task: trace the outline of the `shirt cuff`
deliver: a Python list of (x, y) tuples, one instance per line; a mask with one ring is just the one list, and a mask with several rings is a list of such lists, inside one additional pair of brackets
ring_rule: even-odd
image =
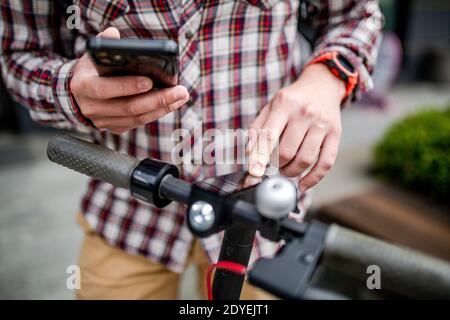
[(367, 68), (360, 58), (355, 52), (348, 48), (344, 46), (334, 45), (336, 46), (328, 46), (323, 48), (319, 48), (313, 52), (313, 55), (308, 59), (307, 63), (324, 54), (330, 52), (337, 52), (349, 61), (358, 74), (358, 81), (352, 93), (347, 101), (355, 101), (360, 99), (363, 93), (370, 91), (373, 87), (373, 81)]
[(55, 71), (53, 79), (53, 91), (55, 108), (59, 112), (64, 115), (64, 116), (74, 129), (81, 132), (91, 132), (95, 127), (90, 120), (83, 115), (74, 97), (70, 91), (70, 83), (73, 73), (73, 68), (77, 60), (72, 60), (62, 65)]

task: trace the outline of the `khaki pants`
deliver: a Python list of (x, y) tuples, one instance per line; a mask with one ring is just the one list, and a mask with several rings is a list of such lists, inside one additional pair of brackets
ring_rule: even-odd
[[(77, 220), (85, 231), (85, 237), (80, 256), (79, 263), (81, 271), (81, 289), (77, 290), (76, 295), (77, 299), (177, 299), (180, 275), (169, 270), (164, 266), (153, 262), (143, 257), (129, 254), (122, 250), (113, 247), (108, 244), (91, 230), (81, 214)], [(200, 278), (198, 284), (198, 289), (206, 300), (206, 282), (205, 277), (209, 262), (198, 240), (196, 240), (191, 250), (189, 261), (197, 266)], [(240, 299), (273, 299), (274, 297), (267, 293), (246, 283), (245, 282)]]

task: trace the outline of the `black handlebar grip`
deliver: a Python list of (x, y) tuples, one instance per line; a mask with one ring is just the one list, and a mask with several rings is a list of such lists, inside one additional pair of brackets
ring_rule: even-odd
[(51, 161), (73, 170), (91, 177), (114, 185), (123, 188), (130, 189), (130, 178), (133, 171), (140, 162), (136, 159), (89, 142), (64, 134), (60, 134), (51, 138), (48, 144), (47, 151), (48, 157)]
[(380, 268), (381, 287), (411, 298), (428, 299), (432, 298), (441, 299), (450, 299), (450, 264), (441, 260), (410, 249), (400, 247), (333, 224), (329, 229), (325, 242), (323, 261), (325, 265), (364, 281), (371, 275), (367, 271), (368, 266), (375, 265)]

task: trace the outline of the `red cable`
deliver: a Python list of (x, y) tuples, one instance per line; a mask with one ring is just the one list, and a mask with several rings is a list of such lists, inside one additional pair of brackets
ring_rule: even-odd
[(213, 269), (224, 269), (238, 274), (245, 275), (246, 273), (246, 266), (236, 263), (228, 261), (218, 261), (218, 262), (209, 266), (206, 276), (207, 286), (207, 290), (208, 300), (213, 300), (212, 291), (211, 277)]

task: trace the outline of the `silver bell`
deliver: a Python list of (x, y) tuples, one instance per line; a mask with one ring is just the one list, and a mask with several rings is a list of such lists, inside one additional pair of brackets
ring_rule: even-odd
[(294, 184), (286, 178), (279, 176), (265, 179), (257, 188), (255, 196), (256, 207), (258, 210), (264, 217), (272, 219), (280, 219), (286, 217), (291, 212), (295, 210), (297, 203), (297, 190)]

